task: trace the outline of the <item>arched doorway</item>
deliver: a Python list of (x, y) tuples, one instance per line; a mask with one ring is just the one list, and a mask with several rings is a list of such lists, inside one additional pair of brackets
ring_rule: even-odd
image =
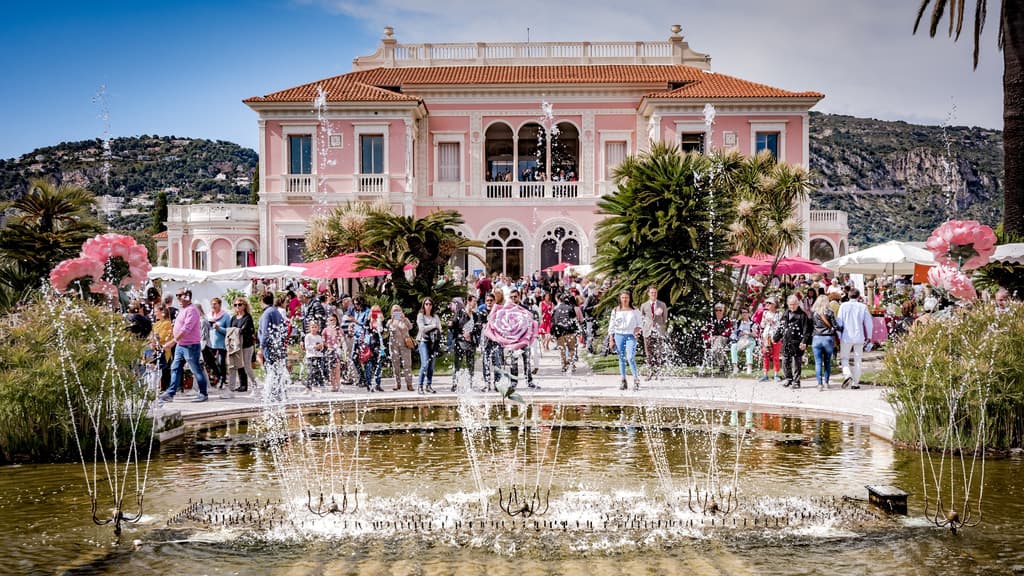
[(821, 238), (815, 238), (810, 243), (810, 259), (820, 262), (824, 262), (835, 258), (835, 252), (831, 244), (828, 240)]
[(580, 243), (574, 229), (559, 226), (546, 232), (541, 242), (541, 270), (562, 262), (567, 262), (574, 264), (580, 264)]
[(507, 227), (502, 227), (488, 234), (485, 246), (485, 257), (487, 265), (488, 273), (498, 272), (517, 279), (523, 275), (524, 267), (524, 243), (518, 231)]
[(847, 249), (846, 240), (844, 239), (840, 241), (839, 246), (839, 256), (845, 256), (847, 253)]
[(563, 122), (556, 125), (557, 131), (552, 129), (552, 136), (550, 140), (551, 158), (551, 179), (562, 181), (578, 181), (579, 169), (579, 132), (573, 124), (568, 122)]

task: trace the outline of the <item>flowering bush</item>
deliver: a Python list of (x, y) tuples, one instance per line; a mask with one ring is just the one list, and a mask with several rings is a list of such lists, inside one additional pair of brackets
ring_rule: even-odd
[(997, 239), (992, 229), (975, 221), (965, 221), (951, 220), (944, 223), (931, 234), (926, 243), (927, 249), (933, 253), (936, 260), (939, 264), (971, 270), (986, 265), (994, 252)]
[(528, 347), (536, 337), (538, 327), (532, 313), (518, 305), (511, 304), (496, 305), (491, 312), (487, 323), (483, 331), (484, 336), (510, 350), (516, 350)]
[(50, 283), (57, 292), (64, 293), (69, 290), (76, 290), (81, 292), (92, 291), (94, 285), (102, 275), (103, 268), (101, 263), (91, 258), (81, 257), (62, 261), (50, 272)]
[(954, 267), (946, 265), (940, 265), (931, 268), (928, 273), (929, 283), (948, 292), (954, 297), (970, 302), (976, 299), (977, 294), (972, 282), (964, 273)]

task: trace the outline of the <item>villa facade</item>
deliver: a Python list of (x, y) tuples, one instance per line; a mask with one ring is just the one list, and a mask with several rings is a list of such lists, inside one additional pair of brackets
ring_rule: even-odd
[[(712, 72), (708, 55), (694, 52), (674, 25), (668, 42), (399, 44), (388, 27), (376, 53), (354, 59), (352, 72), (244, 100), (258, 114), (260, 200), (258, 206), (212, 205), (171, 206), (167, 238), (159, 241), (169, 266), (214, 270), (252, 264), (280, 264), (300, 261), (310, 220), (347, 201), (385, 201), (395, 213), (422, 216), (438, 209), (457, 209), (466, 219), (461, 234), (486, 243), (479, 255), (490, 270), (518, 276), (561, 262), (589, 264), (596, 251), (594, 234), (598, 200), (613, 189), (612, 170), (627, 156), (645, 150), (654, 139), (674, 143), (686, 150), (733, 149), (748, 155), (767, 148), (783, 161), (808, 167), (808, 111), (824, 96), (816, 92), (792, 92)], [(799, 207), (808, 240), (800, 252), (811, 257), (845, 254), (848, 231), (845, 212), (810, 210), (807, 204)], [(462, 254), (454, 264), (465, 270), (482, 269), (480, 261)]]

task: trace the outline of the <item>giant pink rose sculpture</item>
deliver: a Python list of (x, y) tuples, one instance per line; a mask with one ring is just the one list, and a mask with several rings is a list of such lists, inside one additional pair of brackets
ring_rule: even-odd
[(962, 300), (970, 302), (976, 299), (977, 295), (976, 291), (970, 278), (954, 267), (945, 265), (939, 265), (931, 268), (928, 273), (929, 283), (938, 288), (945, 290), (955, 297)]
[(103, 279), (111, 284), (117, 288), (133, 285), (141, 286), (145, 284), (151, 268), (146, 248), (136, 243), (134, 239), (128, 236), (113, 234), (103, 234), (88, 240), (83, 244), (82, 255), (100, 262), (104, 268)]
[(517, 350), (528, 347), (536, 337), (538, 325), (531, 312), (518, 305), (512, 303), (503, 305), (496, 305), (489, 315), (487, 323), (483, 331), (484, 336), (510, 350)]
[(926, 243), (927, 249), (933, 253), (936, 261), (942, 264), (968, 270), (978, 268), (987, 264), (994, 251), (997, 239), (992, 229), (975, 221), (965, 221), (951, 220), (944, 223), (931, 234)]
[(80, 257), (63, 261), (50, 272), (50, 283), (58, 293), (64, 293), (70, 290), (94, 291), (95, 284), (99, 282), (103, 272), (103, 267), (101, 263), (91, 258)]

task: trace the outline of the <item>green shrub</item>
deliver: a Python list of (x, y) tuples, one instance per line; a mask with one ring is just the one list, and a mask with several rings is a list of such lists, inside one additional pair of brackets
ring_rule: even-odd
[[(121, 315), (99, 306), (61, 299), (50, 302), (38, 298), (14, 314), (4, 316), (0, 331), (0, 463), (68, 461), (80, 458), (75, 438), (77, 430), (85, 455), (91, 454), (97, 437), (96, 428), (87, 411), (88, 407), (102, 406), (103, 413), (96, 418), (107, 454), (114, 443), (116, 429), (118, 447), (130, 444), (131, 429), (124, 417), (125, 402), (136, 402), (145, 397), (134, 370), (144, 344), (127, 333)], [(63, 370), (58, 344), (58, 320), (64, 328), (67, 361)], [(136, 435), (148, 443), (149, 423), (143, 422)]]
[(1024, 336), (1024, 306), (1014, 305), (1008, 313), (997, 315), (991, 305), (978, 305), (960, 311), (944, 319), (915, 325), (903, 341), (893, 346), (886, 355), (881, 380), (894, 386), (889, 399), (897, 408), (896, 440), (914, 443), (923, 441), (931, 448), (962, 448), (973, 450), (976, 445), (1000, 450), (1024, 446)]

